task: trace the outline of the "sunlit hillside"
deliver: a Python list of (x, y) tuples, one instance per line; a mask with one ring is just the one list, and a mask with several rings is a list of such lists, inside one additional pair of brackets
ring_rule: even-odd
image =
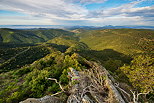
[(80, 34), (80, 41), (83, 42), (88, 45), (91, 49), (96, 50), (112, 49), (119, 52), (126, 54), (131, 54), (140, 53), (144, 51), (140, 49), (141, 42), (142, 42), (146, 41), (142, 39), (151, 40), (149, 41), (154, 40), (154, 31), (150, 30), (134, 29), (107, 29), (103, 30), (95, 30)]

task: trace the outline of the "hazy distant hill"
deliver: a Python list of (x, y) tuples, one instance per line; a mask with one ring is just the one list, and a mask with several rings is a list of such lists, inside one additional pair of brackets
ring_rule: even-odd
[(117, 26), (108, 25), (104, 26), (68, 26), (67, 28), (67, 26), (63, 28), (70, 30), (80, 29), (91, 30), (95, 30), (108, 29), (125, 29), (123, 28), (132, 29), (150, 29), (154, 30), (154, 26)]
[(44, 42), (53, 38), (56, 37), (64, 35), (72, 35), (73, 33), (59, 29), (53, 29), (43, 30), (39, 29), (33, 30), (22, 30), (10, 29), (6, 29), (2, 28), (4, 29), (0, 29), (0, 42), (7, 43), (35, 43)]
[[(136, 53), (140, 53), (141, 51), (141, 50), (138, 46), (138, 45), (140, 41), (144, 41), (147, 39), (152, 40), (154, 39), (154, 31), (150, 30), (138, 29), (107, 29), (103, 30), (96, 30), (85, 32), (86, 33), (81, 33), (80, 36), (81, 42), (83, 42), (87, 44), (88, 46), (94, 50), (97, 50), (112, 49), (122, 53), (129, 54)], [(143, 40), (144, 38), (145, 40)]]
[(124, 25), (118, 26), (109, 25), (103, 26), (71, 26), (57, 25), (0, 25), (0, 28), (4, 28), (19, 29), (23, 30), (27, 29), (31, 30), (32, 29), (45, 29), (43, 30), (47, 29), (45, 30), (50, 29), (61, 29), (70, 30), (81, 29), (90, 30), (94, 30), (109, 29), (120, 29), (124, 28), (139, 29), (153, 29), (154, 31), (154, 26), (133, 26), (129, 25), (125, 26), (127, 25), (123, 26)]

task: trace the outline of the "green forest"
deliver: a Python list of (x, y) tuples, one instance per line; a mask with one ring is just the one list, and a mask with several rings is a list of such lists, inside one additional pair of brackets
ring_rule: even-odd
[[(58, 29), (38, 30), (40, 29), (32, 30), (24, 30), (8, 29), (4, 28), (0, 30), (0, 103), (17, 103), (24, 100), (28, 98), (39, 98), (44, 96), (53, 94), (61, 91), (59, 85), (53, 81), (48, 80), (47, 78), (54, 78), (58, 80), (66, 91), (70, 89), (69, 84), (70, 80), (68, 77), (69, 67), (71, 67), (78, 71), (82, 71), (89, 68), (89, 65), (87, 65), (86, 61), (93, 61), (98, 63), (105, 67), (109, 73), (113, 76), (115, 80), (119, 82), (119, 84), (126, 84), (122, 86), (131, 94), (132, 98), (135, 93), (143, 93), (143, 95), (139, 95), (138, 102), (145, 103), (152, 103), (154, 100), (154, 30), (138, 29), (113, 29), (91, 30), (75, 30), (69, 31)], [(61, 97), (66, 103), (67, 94), (63, 93)]]

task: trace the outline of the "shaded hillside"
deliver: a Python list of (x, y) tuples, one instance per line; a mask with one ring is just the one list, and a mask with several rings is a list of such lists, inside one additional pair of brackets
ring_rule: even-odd
[(26, 49), (24, 48), (7, 48), (3, 49), (5, 48), (0, 48), (0, 63), (3, 63), (4, 62), (15, 55), (23, 51), (24, 50)]
[[(0, 65), (0, 72), (4, 72), (19, 68), (27, 64), (29, 64), (35, 61), (36, 60), (41, 58), (50, 53), (50, 49), (49, 51), (47, 47), (39, 46), (34, 46), (32, 47), (16, 48), (11, 49), (7, 49), (7, 51), (4, 51), (4, 55), (2, 56), (0, 56), (0, 57), (3, 61)], [(10, 56), (9, 57), (9, 58), (6, 57)], [(5, 48), (4, 50), (6, 50)]]
[(53, 38), (64, 35), (72, 35), (73, 33), (59, 29), (53, 29), (43, 30), (39, 29), (33, 30), (21, 30), (11, 29), (7, 29), (3, 28), (5, 29), (0, 29), (0, 42), (7, 43), (35, 43), (44, 42)]
[(84, 33), (81, 33), (80, 36), (81, 42), (83, 42), (87, 44), (91, 49), (95, 50), (112, 49), (125, 54), (131, 54), (144, 52), (138, 47), (138, 43), (144, 38), (145, 39), (153, 40), (154, 38), (154, 31), (150, 30), (134, 29), (106, 29), (104, 30), (95, 30)]
[(31, 63), (35, 61), (56, 50), (63, 52), (72, 53), (74, 52), (72, 51), (78, 51), (89, 48), (83, 43), (78, 42), (78, 38), (70, 36), (58, 36), (60, 37), (55, 37), (55, 38), (41, 44), (41, 43), (36, 45), (28, 44), (20, 44), (2, 43), (0, 46), (0, 72), (5, 72), (16, 69)]
[(111, 49), (105, 49), (100, 51), (92, 50), (87, 50), (79, 51), (78, 53), (84, 57), (89, 59), (101, 62), (103, 64), (107, 61), (112, 59), (113, 60), (119, 60), (124, 63), (128, 63), (129, 64), (131, 60), (131, 57), (118, 52)]
[(89, 49), (89, 48), (85, 43), (81, 42), (79, 42), (79, 38), (78, 37), (66, 36), (59, 36), (61, 37), (57, 37), (51, 40), (47, 41), (47, 43), (53, 43), (59, 45), (64, 45), (69, 47), (66, 52), (70, 53), (69, 52), (84, 50)]
[(0, 43), (0, 48), (3, 49), (9, 48), (7, 49), (12, 48), (16, 48), (25, 47), (32, 46), (36, 46), (38, 44), (28, 44), (30, 43), (27, 44), (23, 43), (25, 44), (15, 43)]
[[(12, 44), (8, 44), (4, 45), (1, 49), (0, 47), (0, 72), (6, 72), (12, 70), (17, 69), (28, 64), (30, 64), (35, 61), (45, 56), (46, 56), (46, 55), (58, 50), (62, 52), (64, 52), (70, 47), (63, 45), (59, 45), (51, 43), (44, 43), (40, 45), (34, 45), (36, 46), (31, 45), (27, 46), (27, 44), (23, 45), (25, 44), (18, 45), (16, 46), (18, 47), (13, 47), (15, 46), (14, 44), (10, 45)], [(19, 47), (17, 46), (21, 46), (22, 47)], [(9, 47), (6, 47), (7, 46)], [(24, 46), (26, 47), (23, 47)]]

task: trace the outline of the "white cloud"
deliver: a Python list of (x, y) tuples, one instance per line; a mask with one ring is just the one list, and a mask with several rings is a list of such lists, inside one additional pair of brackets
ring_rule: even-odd
[(78, 1), (81, 3), (102, 3), (108, 0), (75, 0)]
[(88, 17), (91, 17), (89, 18), (94, 17), (108, 17), (120, 15), (125, 14), (125, 12), (131, 10), (129, 9), (133, 9), (133, 7), (137, 4), (141, 2), (142, 1), (134, 1), (136, 2), (127, 3), (129, 4), (124, 4), (118, 7), (105, 9), (106, 10), (98, 10), (100, 11), (96, 10), (98, 11), (93, 11), (88, 14)]
[(4, 1), (0, 1), (0, 8), (6, 10), (11, 10), (25, 13), (30, 14), (36, 16), (42, 16), (48, 18), (66, 19), (76, 19), (81, 18), (86, 15), (88, 11), (86, 9), (79, 5), (71, 3), (68, 3), (63, 0), (2, 0)]
[[(83, 24), (88, 25), (109, 25), (107, 24), (116, 25), (121, 25), (125, 24), (130, 25), (144, 24), (142, 23), (148, 24), (148, 22), (151, 26), (152, 22), (154, 25), (154, 6), (140, 7), (136, 7), (136, 5), (146, 0), (134, 0), (133, 2), (126, 4), (124, 4), (118, 7), (99, 10), (95, 11), (91, 11), (85, 8), (82, 4), (83, 3), (101, 3), (106, 1), (108, 0), (0, 0), (0, 9), (2, 10), (6, 10), (15, 11), (27, 14), (29, 14), (29, 16), (23, 17), (8, 17), (4, 18), (4, 17), (0, 20), (1, 24), (7, 22), (7, 18), (9, 23), (15, 23), (14, 21), (19, 22), (25, 24), (29, 23), (38, 24), (54, 24), (52, 25), (61, 24), (69, 24), (67, 25), (74, 23), (74, 25), (78, 25)], [(74, 1), (77, 2), (81, 2), (79, 3), (74, 3)]]
[[(143, 1), (137, 1), (133, 2), (119, 6), (120, 7), (111, 8), (103, 10), (88, 12), (90, 13), (87, 16), (87, 18), (91, 19), (92, 18), (96, 18), (96, 20), (100, 20), (100, 21), (104, 19), (105, 21), (103, 22), (109, 22), (111, 21), (115, 23), (118, 19), (119, 21), (119, 23), (117, 21), (117, 24), (124, 22), (125, 21), (125, 24), (129, 23), (128, 24), (132, 23), (133, 24), (134, 22), (135, 26), (137, 24), (141, 24), (138, 22), (144, 21), (145, 24), (146, 20), (148, 22), (149, 20), (154, 23), (154, 6), (138, 7), (134, 7), (138, 4), (142, 2)], [(127, 19), (125, 20), (123, 19)]]
[(78, 3), (85, 4), (98, 3), (103, 3), (109, 0), (63, 0), (67, 2)]
[(13, 25), (11, 24), (20, 25), (36, 25), (34, 24), (41, 25), (52, 25), (50, 24), (56, 25), (60, 25), (50, 19), (40, 18), (33, 17), (29, 16), (23, 17), (25, 16), (8, 16), (10, 17), (6, 16), (1, 16), (0, 19), (1, 17), (0, 22), (0, 24), (3, 25)]

